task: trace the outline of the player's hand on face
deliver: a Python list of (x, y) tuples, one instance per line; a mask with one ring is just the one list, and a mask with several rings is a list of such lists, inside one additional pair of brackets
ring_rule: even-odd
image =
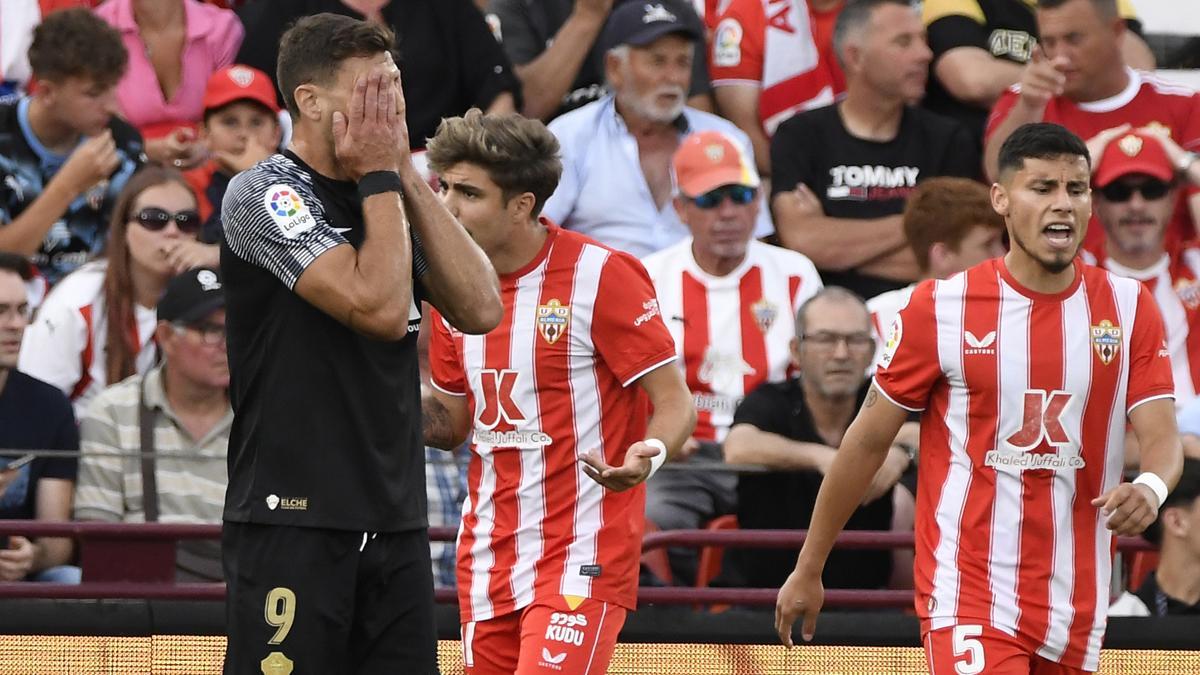
[(640, 441), (630, 446), (626, 453), (624, 463), (619, 467), (609, 466), (598, 451), (593, 450), (583, 455), (580, 459), (584, 473), (601, 485), (613, 491), (623, 491), (644, 482), (649, 475), (651, 467), (650, 459), (661, 451)]
[(403, 142), (407, 148), (407, 133), (404, 126), (402, 110), (398, 103), (396, 87), (390, 85), (391, 74), (382, 66), (375, 66), (366, 75), (357, 79), (350, 97), (347, 112), (334, 111), (332, 125), (335, 152), (340, 165), (356, 180), (373, 171), (398, 171), (399, 154), (396, 150)]
[(8, 549), (0, 549), (0, 581), (19, 581), (25, 578), (31, 570), (34, 556), (34, 546), (30, 540), (21, 536), (10, 536)]
[(823, 604), (824, 590), (820, 575), (808, 575), (794, 569), (778, 592), (775, 614), (775, 628), (782, 643), (789, 648), (793, 646), (792, 629), (797, 618), (802, 618), (802, 636), (805, 641), (811, 641), (815, 630), (817, 617)]
[(1106, 527), (1119, 536), (1135, 536), (1140, 534), (1157, 518), (1158, 510), (1156, 506), (1157, 497), (1147, 485), (1124, 482), (1092, 501), (1092, 505), (1099, 507), (1106, 518)]
[(1066, 78), (1062, 71), (1066, 64), (1065, 58), (1061, 57), (1051, 60), (1046, 57), (1039, 46), (1035, 46), (1031, 59), (1024, 67), (1020, 80), (1020, 103), (1041, 113), (1052, 98), (1062, 95), (1065, 89)]

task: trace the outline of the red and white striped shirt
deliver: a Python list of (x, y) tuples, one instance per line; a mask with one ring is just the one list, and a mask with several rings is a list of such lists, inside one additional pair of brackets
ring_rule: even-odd
[(654, 283), (665, 321), (672, 335), (698, 415), (693, 436), (699, 440), (724, 441), (739, 401), (763, 382), (779, 382), (786, 379), (790, 364), (789, 342), (795, 337), (795, 313), (801, 304), (823, 287), (814, 263), (800, 253), (751, 240), (744, 261), (730, 273), (719, 277), (704, 272), (695, 261), (690, 238), (645, 258), (643, 262)]
[(968, 622), (985, 623), (1030, 643), (1039, 655), (1071, 667), (1096, 670), (1105, 626), (1113, 540), (1092, 500), (1121, 482), (1127, 412), (1146, 401), (1171, 397), (1173, 389), (1161, 318), (1148, 291), (1136, 281), (1075, 261), (1076, 279), (1067, 290), (1054, 295), (1032, 292), (1015, 281), (998, 257), (945, 280), (921, 282), (894, 325), (875, 382), (880, 391), (899, 406), (922, 411), (920, 468), (916, 520), (916, 607), (925, 631)]
[(431, 383), (446, 394), (466, 396), (473, 421), (472, 453), (468, 475), (469, 492), (458, 537), (458, 583), (461, 619), (465, 623), (505, 615), (549, 595), (592, 598), (634, 609), (644, 520), (645, 485), (620, 492), (608, 491), (581, 472), (579, 456), (599, 449), (609, 464), (621, 465), (628, 447), (645, 436), (649, 400), (635, 382), (645, 374), (675, 359), (674, 344), (662, 321), (650, 279), (636, 258), (544, 221), (550, 231), (541, 253), (523, 269), (501, 277), (505, 321), (485, 336), (466, 335), (452, 329), (435, 313), (430, 347)]
[(1129, 268), (1103, 256), (1095, 263), (1118, 275), (1142, 281), (1153, 296), (1162, 314), (1168, 348), (1171, 358), (1177, 406), (1181, 407), (1200, 394), (1200, 330), (1190, 331), (1192, 325), (1200, 326), (1200, 246), (1172, 246), (1156, 264), (1142, 271)]

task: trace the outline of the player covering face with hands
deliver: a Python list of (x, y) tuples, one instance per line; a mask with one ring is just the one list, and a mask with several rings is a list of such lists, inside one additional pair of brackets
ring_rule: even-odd
[[(873, 386), (822, 484), (806, 542), (777, 599), (776, 626), (781, 640), (791, 647), (793, 622), (802, 618), (804, 639), (812, 639), (823, 598), (821, 571), (836, 535), (860, 499), (901, 424), (911, 411), (921, 411), (921, 457), (916, 518), (915, 602), (932, 673), (1082, 673), (1098, 669), (1111, 569), (1111, 536), (1139, 534), (1154, 519), (1164, 496), (1179, 477), (1182, 453), (1174, 419), (1173, 388), (1160, 315), (1150, 294), (1139, 283), (1081, 263), (1075, 258), (1091, 212), (1089, 155), (1082, 140), (1055, 124), (1029, 124), (1014, 132), (1001, 151), (999, 180), (992, 188), (992, 206), (1004, 217), (1012, 243), (1010, 253), (946, 279), (921, 282), (893, 325)], [(1120, 482), (1126, 421), (1131, 425), (1142, 449), (1141, 474), (1132, 482)]]

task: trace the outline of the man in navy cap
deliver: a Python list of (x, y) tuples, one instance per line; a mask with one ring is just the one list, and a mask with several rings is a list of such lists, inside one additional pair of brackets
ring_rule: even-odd
[[(227, 450), (233, 415), (228, 396), (229, 372), (225, 340), (225, 296), (218, 271), (197, 267), (172, 279), (157, 306), (158, 320), (155, 336), (164, 360), (144, 375), (135, 375), (102, 391), (91, 403), (80, 421), (81, 455), (74, 507), (75, 520), (119, 522), (221, 523), (227, 479)], [(219, 542), (213, 541), (182, 542), (176, 555), (176, 579), (183, 581), (219, 581), (221, 577)], [(142, 453), (142, 459), (129, 458), (130, 453)]]
[[(582, 232), (609, 246), (642, 257), (680, 241), (690, 234), (671, 203), (675, 187), (670, 165), (672, 157), (684, 137), (696, 131), (717, 131), (732, 139), (743, 152), (749, 152), (749, 138), (729, 121), (686, 105), (693, 59), (705, 57), (702, 49), (697, 53), (697, 42), (704, 43), (698, 29), (669, 4), (658, 2), (626, 2), (612, 11), (600, 40), (605, 50), (605, 74), (611, 94), (556, 119), (548, 126), (561, 143), (564, 171), (557, 189), (543, 208), (543, 215), (568, 229)], [(760, 238), (773, 232), (767, 209), (761, 208), (754, 235)]]

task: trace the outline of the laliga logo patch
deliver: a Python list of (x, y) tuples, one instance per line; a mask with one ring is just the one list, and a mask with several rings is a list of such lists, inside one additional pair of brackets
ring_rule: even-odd
[(316, 222), (307, 207), (297, 193), (295, 189), (287, 185), (277, 184), (268, 188), (264, 194), (263, 204), (268, 214), (281, 230), (286, 238), (293, 239), (314, 227)]
[(242, 66), (234, 66), (228, 72), (229, 78), (237, 85), (242, 88), (247, 88), (253, 83), (255, 75), (249, 68)]
[(891, 327), (890, 332), (885, 344), (884, 352), (880, 359), (880, 364), (885, 368), (889, 365), (902, 340), (903, 330), (901, 315), (897, 315)]
[(731, 67), (739, 65), (741, 61), (741, 43), (743, 35), (743, 29), (737, 20), (730, 18), (726, 18), (719, 23), (716, 29), (713, 44), (713, 60), (716, 65), (722, 67)]

